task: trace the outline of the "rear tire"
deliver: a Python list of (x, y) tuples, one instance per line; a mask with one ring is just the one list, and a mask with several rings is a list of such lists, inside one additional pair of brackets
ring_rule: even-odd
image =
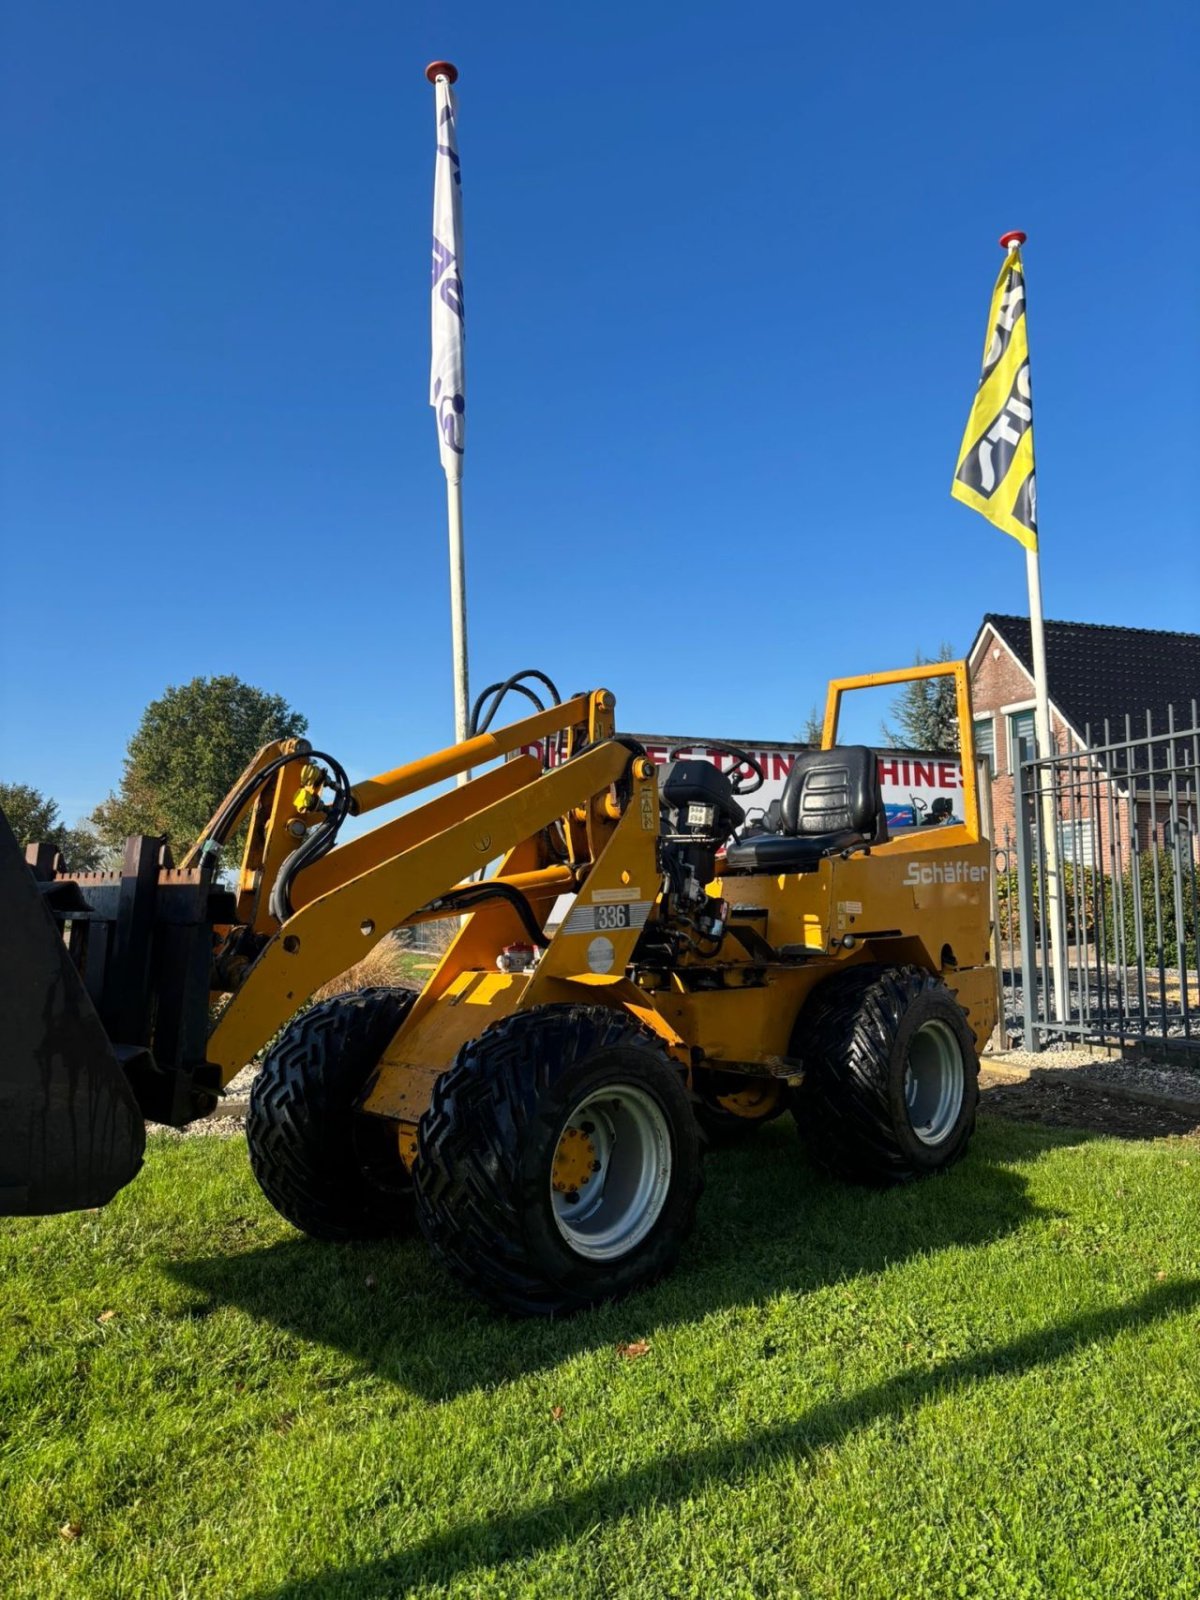
[(619, 1010), (596, 1006), (551, 1005), (505, 1017), (462, 1048), (452, 1068), (437, 1081), (430, 1106), (419, 1124), (414, 1182), (418, 1220), (435, 1256), (469, 1292), (497, 1309), (518, 1315), (563, 1315), (648, 1285), (673, 1268), (692, 1225), (702, 1184), (699, 1137), (681, 1070), (649, 1033)]
[(378, 1238), (412, 1230), (411, 1182), (402, 1163), (392, 1127), (353, 1110), (355, 1101), (415, 999), (415, 992), (400, 988), (373, 988), (332, 998), (305, 1011), (288, 1025), (268, 1054), (252, 1086), (246, 1128), (252, 1170), (267, 1200), (294, 1226), (313, 1237), (334, 1241)]
[(836, 1176), (876, 1186), (903, 1183), (945, 1169), (963, 1157), (974, 1129), (978, 1097), (978, 1066), (974, 1038), (964, 1012), (942, 980), (920, 967), (859, 967), (828, 981), (816, 991), (801, 1017), (792, 1051), (802, 1059), (805, 1079), (791, 1101), (800, 1134), (814, 1159)]

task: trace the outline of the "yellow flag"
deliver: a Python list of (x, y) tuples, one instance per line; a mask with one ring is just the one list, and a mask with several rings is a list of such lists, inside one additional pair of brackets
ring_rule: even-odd
[(1024, 276), (1019, 247), (1011, 248), (993, 290), (981, 378), (962, 441), (951, 491), (952, 496), (979, 512), (1031, 550), (1038, 549), (1036, 491)]

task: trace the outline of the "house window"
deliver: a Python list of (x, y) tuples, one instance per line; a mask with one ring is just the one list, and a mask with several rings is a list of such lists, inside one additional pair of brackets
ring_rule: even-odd
[(1010, 771), (1017, 761), (1026, 762), (1036, 758), (1035, 714), (1032, 708), (1008, 714)]
[(1060, 858), (1064, 863), (1086, 867), (1097, 866), (1093, 821), (1086, 818), (1059, 823), (1059, 842)]
[(974, 740), (976, 756), (987, 758), (991, 775), (994, 777), (996, 772), (995, 747), (995, 724), (991, 717), (974, 719)]

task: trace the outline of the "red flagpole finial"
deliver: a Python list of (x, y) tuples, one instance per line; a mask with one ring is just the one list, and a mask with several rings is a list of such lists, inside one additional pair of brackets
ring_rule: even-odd
[(1026, 242), (1027, 236), (1023, 231), (1010, 231), (1000, 235), (999, 244), (1002, 249), (1009, 251), (1022, 245)]
[(436, 83), (438, 76), (444, 76), (450, 84), (454, 84), (458, 77), (458, 69), (451, 63), (447, 61), (434, 61), (428, 65), (424, 74), (431, 83)]

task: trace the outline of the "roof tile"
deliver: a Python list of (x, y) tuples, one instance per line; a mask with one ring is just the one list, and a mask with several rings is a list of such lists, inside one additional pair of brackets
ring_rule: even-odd
[[(1200, 699), (1200, 634), (1050, 620), (1045, 621), (1048, 690), (1050, 697), (1080, 734), (1090, 723), (1094, 740), (1101, 735), (1106, 717), (1115, 736), (1124, 733), (1124, 718), (1130, 715), (1134, 736), (1145, 732), (1145, 712), (1152, 713), (1154, 732), (1166, 731), (1168, 705), (1175, 708), (1176, 726), (1190, 722), (1193, 701)], [(988, 613), (983, 620), (1005, 640), (1031, 677), (1033, 668), (1029, 617)]]

